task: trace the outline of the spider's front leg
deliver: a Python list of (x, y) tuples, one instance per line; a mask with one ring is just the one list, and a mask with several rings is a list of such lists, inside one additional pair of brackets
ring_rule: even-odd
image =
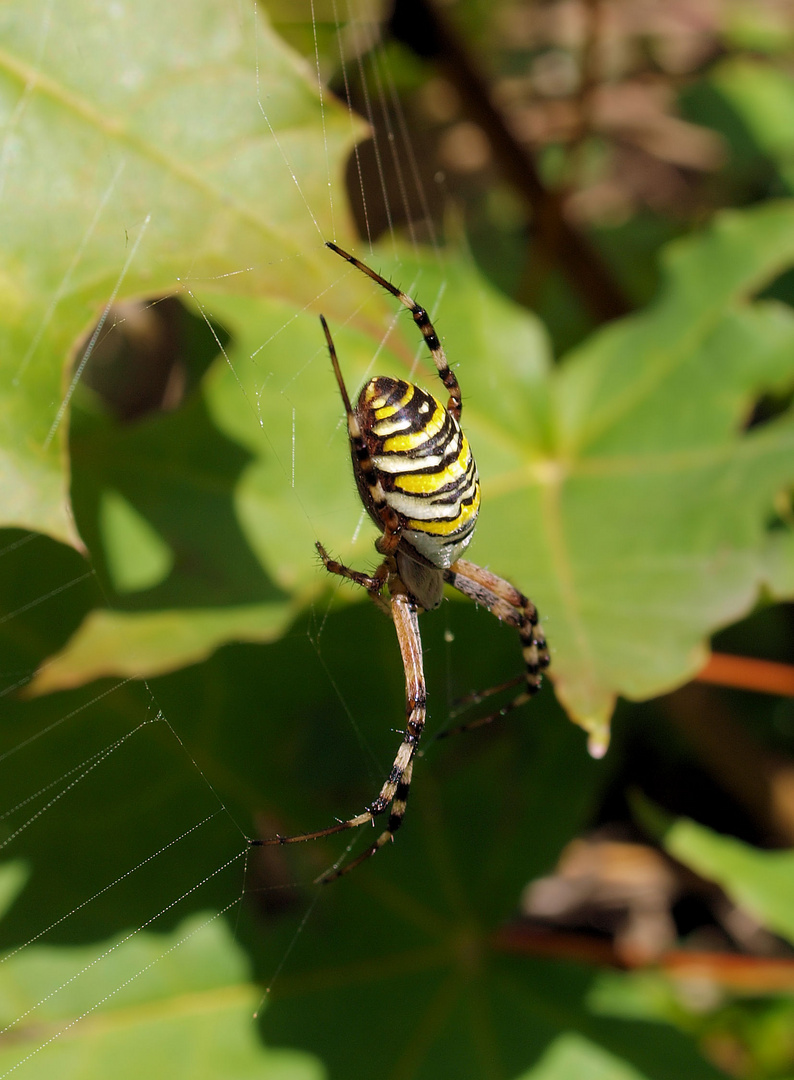
[(315, 546), (326, 570), (330, 573), (351, 581), (366, 590), (371, 598), (386, 614), (391, 615), (391, 609), (389, 603), (380, 595), (392, 568), (389, 559), (384, 559), (372, 576), (351, 568), (331, 558), (321, 543), (317, 542)]
[(484, 726), (501, 717), (530, 700), (541, 688), (543, 671), (549, 666), (550, 660), (547, 643), (540, 624), (536, 607), (526, 596), (504, 579), (467, 560), (459, 559), (444, 574), (445, 581), (501, 620), (518, 629), (525, 668), (524, 674), (504, 684), (472, 696), (471, 700), (477, 701), (523, 681), (526, 688), (499, 710), (489, 715), (439, 733), (439, 738)]
[(347, 579), (365, 589), (376, 604), (387, 614), (391, 615), (391, 608), (388, 602), (384, 600), (381, 594), (390, 574), (396, 573), (396, 568), (393, 556), (400, 542), (401, 525), (397, 514), (384, 503), (378, 510), (383, 532), (376, 542), (376, 550), (385, 557), (373, 575), (369, 575), (351, 568), (331, 558), (326, 550), (320, 542), (316, 542), (315, 547), (326, 569), (330, 573)]

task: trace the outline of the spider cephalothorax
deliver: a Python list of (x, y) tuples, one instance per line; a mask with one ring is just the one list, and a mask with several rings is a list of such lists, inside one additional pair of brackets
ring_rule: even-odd
[(379, 375), (364, 385), (355, 408), (351, 404), (328, 326), (320, 316), (345, 411), (354, 473), (361, 500), (381, 533), (375, 546), (384, 559), (371, 576), (332, 560), (320, 543), (317, 547), (326, 569), (361, 586), (394, 621), (406, 676), (406, 728), (392, 768), (376, 799), (362, 813), (322, 830), (257, 843), (290, 843), (319, 838), (371, 822), (390, 807), (386, 828), (359, 857), (321, 876), (325, 883), (351, 870), (394, 837), (405, 813), (415, 754), (425, 724), (426, 696), (418, 615), (439, 605), (445, 582), (519, 630), (525, 665), (524, 690), (495, 714), (463, 727), (480, 726), (526, 701), (540, 689), (542, 673), (550, 658), (534, 605), (507, 581), (460, 557), (471, 540), (480, 504), (480, 487), (473, 455), (459, 422), (462, 409), (460, 388), (426, 311), (393, 284), (331, 242), (327, 246), (396, 297), (410, 311), (429, 348), (441, 380), (449, 394), (446, 406), (415, 384)]

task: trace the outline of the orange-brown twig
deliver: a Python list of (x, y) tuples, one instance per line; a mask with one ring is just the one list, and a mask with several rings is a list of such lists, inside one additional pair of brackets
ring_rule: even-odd
[(794, 665), (753, 658), (718, 653), (714, 653), (696, 677), (696, 681), (777, 695), (794, 696)]
[(759, 957), (753, 955), (671, 949), (663, 952), (654, 959), (635, 962), (616, 951), (612, 942), (588, 934), (542, 929), (519, 924), (504, 927), (491, 936), (490, 943), (496, 953), (569, 960), (598, 968), (640, 969), (657, 968), (674, 977), (706, 979), (726, 988), (741, 992), (769, 993), (794, 990), (794, 960), (784, 957)]

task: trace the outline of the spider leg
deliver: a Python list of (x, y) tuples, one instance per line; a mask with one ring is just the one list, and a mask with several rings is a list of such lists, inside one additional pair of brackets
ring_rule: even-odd
[(376, 548), (379, 553), (386, 556), (393, 555), (400, 543), (401, 524), (396, 511), (388, 505), (383, 487), (371, 457), (356, 414), (352, 407), (338, 360), (333, 340), (324, 315), (319, 315), (324, 332), (333, 368), (345, 409), (347, 420), (348, 434), (356, 466), (367, 486), (374, 514), (383, 532), (376, 542)]
[(401, 743), (388, 777), (377, 797), (364, 814), (350, 820), (359, 824), (361, 818), (373, 820), (391, 804), (391, 808), (386, 827), (374, 842), (351, 862), (326, 872), (317, 881), (326, 884), (346, 874), (375, 853), (395, 836), (405, 815), (410, 788), (414, 756), (425, 725), (426, 715), (426, 692), (418, 618), (419, 607), (404, 591), (393, 591), (391, 600), (393, 616), (404, 667), (406, 687), (406, 725)]
[(519, 630), (525, 669), (523, 679), (511, 680), (500, 686), (470, 696), (470, 700), (477, 701), (523, 680), (525, 688), (503, 707), (489, 715), (439, 733), (438, 737), (444, 737), (481, 727), (502, 717), (531, 699), (541, 688), (543, 670), (549, 665), (550, 660), (546, 640), (538, 620), (538, 613), (533, 603), (522, 593), (508, 582), (489, 571), (461, 558), (444, 572), (445, 581), (478, 604), (484, 606), (496, 617)]
[(525, 675), (521, 674), (512, 677), (503, 683), (492, 686), (486, 689), (473, 691), (456, 699), (450, 714), (454, 718), (473, 705), (478, 705), (488, 698), (499, 694), (520, 684), (525, 682)]
[(460, 388), (456, 377), (450, 368), (443, 348), (426, 310), (419, 305), (408, 295), (359, 260), (331, 242), (326, 242), (328, 247), (393, 295), (410, 311), (415, 323), (423, 335), (433, 358), (440, 379), (450, 394), (446, 409), (456, 420), (460, 419), (462, 408), (462, 398)]
[(404, 770), (400, 783), (397, 787), (393, 801), (388, 826), (380, 835), (377, 840), (355, 858), (341, 866), (335, 867), (324, 873), (316, 879), (315, 884), (327, 884), (350, 872), (377, 852), (387, 842), (394, 839), (394, 834), (399, 827), (405, 812), (408, 794), (409, 794), (413, 767), (413, 758)]
[(409, 795), (414, 756), (425, 725), (426, 713), (426, 693), (418, 619), (419, 608), (411, 598), (400, 590), (398, 581), (391, 598), (391, 611), (398, 637), (406, 678), (406, 725), (401, 743), (388, 776), (375, 800), (362, 813), (324, 829), (293, 836), (277, 836), (271, 839), (253, 841), (254, 846), (267, 846), (300, 842), (322, 838), (369, 823), (391, 806), (386, 827), (373, 843), (352, 861), (322, 874), (316, 882), (326, 884), (344, 875), (371, 856), (392, 839), (402, 823)]
[(371, 598), (387, 615), (391, 615), (391, 609), (389, 604), (381, 595), (381, 591), (392, 568), (388, 559), (383, 561), (372, 576), (355, 570), (331, 558), (321, 543), (317, 542), (315, 546), (326, 569), (329, 573), (342, 577), (353, 582), (366, 590)]

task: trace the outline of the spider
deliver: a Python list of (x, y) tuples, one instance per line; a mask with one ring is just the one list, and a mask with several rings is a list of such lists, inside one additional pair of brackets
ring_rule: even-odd
[(318, 831), (254, 841), (256, 845), (286, 844), (317, 839), (370, 823), (391, 807), (385, 829), (359, 856), (316, 879), (325, 884), (351, 871), (393, 839), (403, 820), (409, 794), (414, 760), (425, 723), (426, 694), (418, 616), (439, 606), (447, 583), (519, 631), (525, 667), (525, 674), (472, 700), (523, 681), (524, 689), (498, 712), (452, 730), (461, 731), (488, 723), (527, 701), (540, 689), (542, 672), (549, 664), (548, 650), (533, 603), (504, 579), (460, 557), (472, 538), (480, 503), (480, 486), (472, 452), (459, 424), (462, 408), (461, 390), (426, 311), (406, 294), (356, 258), (329, 241), (328, 247), (398, 299), (410, 312), (432, 355), (439, 377), (449, 394), (446, 407), (423, 389), (405, 381), (384, 376), (373, 377), (362, 389), (355, 409), (351, 404), (326, 319), (320, 317), (346, 416), (354, 476), (362, 502), (381, 534), (374, 545), (383, 560), (372, 575), (349, 568), (331, 558), (320, 542), (316, 546), (326, 570), (360, 586), (394, 621), (405, 673), (406, 689), (406, 728), (390, 772), (375, 800), (361, 813)]

